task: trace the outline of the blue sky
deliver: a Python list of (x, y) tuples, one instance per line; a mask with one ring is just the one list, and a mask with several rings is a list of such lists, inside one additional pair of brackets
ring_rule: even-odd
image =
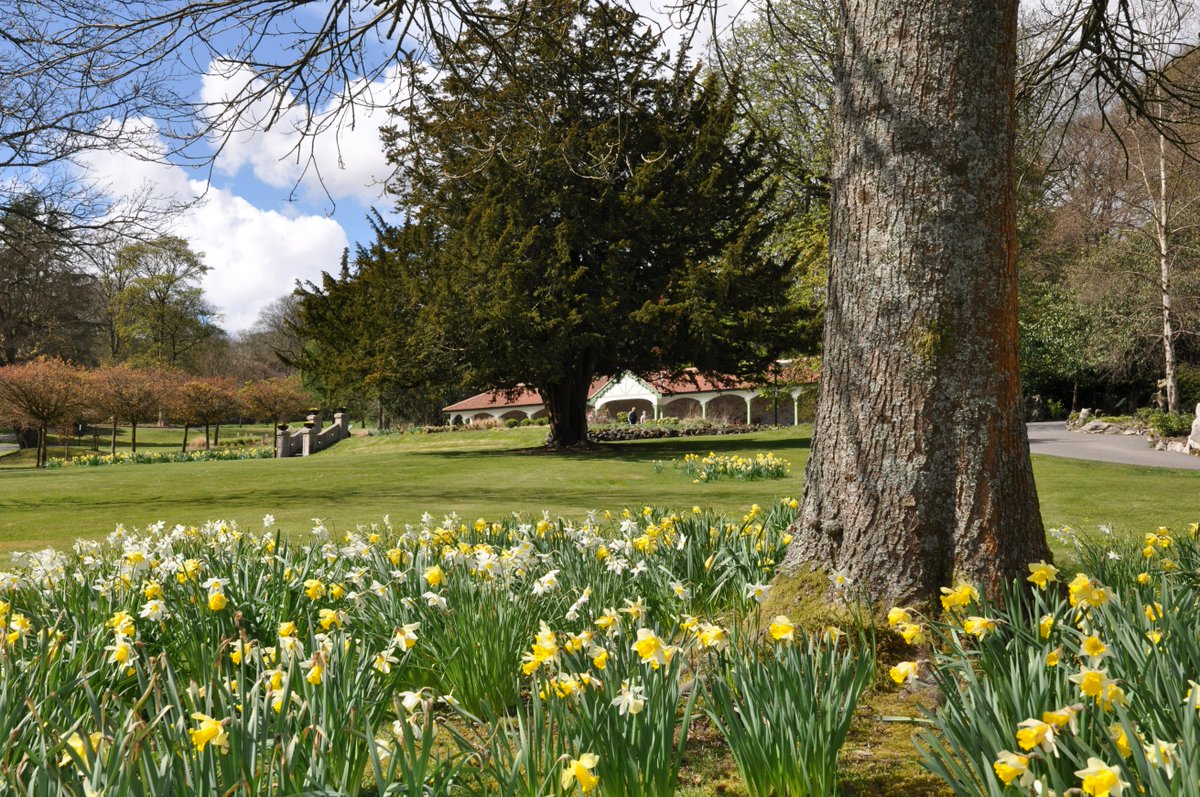
[[(90, 153), (83, 161), (93, 180), (114, 195), (135, 193), (150, 184), (158, 195), (197, 203), (176, 217), (170, 232), (186, 237), (211, 268), (202, 287), (221, 313), (223, 326), (232, 333), (251, 327), (263, 305), (291, 291), (297, 280), (318, 280), (322, 271), (335, 271), (344, 247), (367, 242), (371, 234), (365, 218), (372, 206), (391, 218), (392, 203), (382, 192), (390, 172), (379, 137), (379, 127), (393, 120), (382, 107), (398, 94), (400, 82), (392, 71), (366, 86), (375, 100), (372, 107), (356, 106), (353, 124), (347, 119), (303, 143), (299, 158), (295, 150), (299, 138), (294, 129), (326, 109), (294, 108), (270, 129), (234, 133), (225, 141), (208, 169), (188, 168), (175, 159), (146, 160), (111, 152)], [(212, 108), (253, 78), (249, 72), (232, 69), (205, 56), (196, 74), (185, 76), (184, 88)], [(140, 146), (150, 154), (167, 150), (153, 120), (143, 120), (147, 130)], [(668, 21), (654, 0), (629, 0), (641, 12), (661, 23)], [(324, 2), (302, 7), (304, 14), (324, 13)]]

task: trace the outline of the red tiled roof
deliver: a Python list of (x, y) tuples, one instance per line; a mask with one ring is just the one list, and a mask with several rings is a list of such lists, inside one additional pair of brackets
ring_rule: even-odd
[(712, 391), (746, 389), (755, 389), (758, 385), (731, 377), (714, 376), (710, 377), (700, 373), (694, 369), (688, 369), (679, 376), (673, 379), (664, 374), (646, 377), (645, 381), (661, 393), (665, 395), (672, 395)]
[[(538, 391), (522, 386), (510, 394), (503, 391), (493, 391), (478, 394), (443, 408), (442, 412), (459, 412), (490, 409), (497, 409), (510, 407), (517, 408), (543, 404), (543, 401)], [(610, 377), (603, 377), (593, 381), (589, 388), (588, 399), (594, 395), (610, 381)]]

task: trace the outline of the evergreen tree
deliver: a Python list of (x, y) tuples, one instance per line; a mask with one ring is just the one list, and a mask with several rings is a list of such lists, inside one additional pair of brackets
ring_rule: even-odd
[[(427, 296), (473, 384), (480, 387), (536, 387), (547, 406), (553, 445), (570, 446), (585, 440), (587, 395), (594, 378), (628, 369), (641, 373), (697, 367), (706, 372), (742, 375), (761, 372), (794, 330), (795, 314), (786, 301), (789, 262), (764, 256), (772, 184), (755, 138), (737, 134), (736, 88), (665, 63), (661, 41), (628, 9), (584, 0), (544, 0), (523, 4), (517, 16), (515, 2), (489, 31), (471, 30), (450, 51), (437, 88), (387, 139), (400, 175), (393, 186), (401, 210), (423, 231), (428, 268), (437, 272)], [(494, 56), (497, 43), (510, 56), (502, 66)]]

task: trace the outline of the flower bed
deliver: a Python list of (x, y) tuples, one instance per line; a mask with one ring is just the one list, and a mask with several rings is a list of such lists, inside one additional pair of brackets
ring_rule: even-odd
[(204, 450), (186, 451), (160, 451), (118, 452), (114, 454), (93, 453), (67, 458), (50, 458), (47, 462), (47, 468), (80, 467), (94, 467), (110, 465), (137, 464), (157, 464), (171, 462), (225, 461), (270, 458), (274, 457), (274, 451), (268, 447), (229, 446)]
[(617, 442), (621, 441), (711, 435), (721, 435), (744, 434), (776, 428), (776, 427), (754, 424), (719, 424), (689, 421), (683, 424), (665, 424), (649, 423), (642, 425), (617, 425), (592, 428), (588, 432), (588, 440), (595, 442)]
[(687, 454), (684, 458), (673, 463), (675, 470), (683, 472), (697, 482), (710, 482), (728, 478), (740, 480), (771, 479), (783, 478), (790, 473), (790, 462), (776, 456), (772, 453), (759, 453), (750, 458), (737, 455), (718, 455), (713, 451), (703, 457), (696, 454)]
[[(403, 527), (381, 524), (335, 536), (319, 525), (295, 544), (269, 527), (254, 533), (217, 520), (198, 528), (157, 524), (138, 534), (119, 527), (104, 543), (81, 541), (70, 554), (48, 550), (17, 555), (15, 572), (0, 574), (0, 615), (9, 634), (0, 638), (0, 777), (20, 792), (75, 795), (336, 794), (384, 793), (414, 795), (672, 795), (689, 724), (701, 705), (724, 731), (740, 767), (771, 789), (795, 779), (791, 794), (826, 794), (857, 694), (870, 678), (874, 662), (864, 638), (852, 648), (834, 630), (811, 636), (779, 617), (765, 643), (758, 631), (756, 606), (787, 543), (794, 502), (786, 501), (765, 512), (756, 505), (739, 521), (704, 513), (628, 512), (572, 522), (543, 518), (464, 521), (454, 516)], [(778, 749), (788, 750), (786, 766), (774, 774), (756, 769)], [(789, 699), (758, 703), (777, 683)]]

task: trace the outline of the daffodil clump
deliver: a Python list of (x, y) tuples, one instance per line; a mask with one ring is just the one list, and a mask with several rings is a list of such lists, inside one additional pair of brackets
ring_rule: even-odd
[(921, 731), (918, 746), (925, 764), (959, 795), (1015, 794), (1104, 797), (1200, 794), (1200, 688), (1200, 595), (1196, 588), (1200, 574), (1200, 551), (1194, 524), (1185, 536), (1160, 529), (1133, 543), (1116, 543), (1105, 533), (1090, 542), (1078, 534), (1061, 535), (1075, 546), (1081, 567), (1065, 572), (1046, 562), (1030, 562), (1025, 583), (1015, 585), (998, 601), (990, 601), (967, 583), (943, 589), (941, 617), (922, 617), (907, 607), (894, 607), (887, 617), (892, 628), (913, 645), (928, 640), (923, 656), (893, 666), (890, 677), (899, 684), (923, 678), (941, 689), (942, 703), (930, 716), (936, 731)]
[(66, 458), (54, 457), (47, 459), (47, 468), (80, 467), (95, 467), (109, 465), (138, 464), (157, 464), (171, 462), (192, 462), (225, 461), (268, 458), (273, 458), (275, 451), (269, 447), (227, 446), (210, 449), (189, 451), (160, 451), (146, 450), (135, 452), (119, 451), (115, 453), (88, 453)]
[(220, 520), (197, 527), (156, 523), (140, 531), (119, 527), (104, 541), (78, 541), (73, 550), (18, 553), (0, 582), (0, 792), (65, 795), (358, 794), (369, 778), (383, 794), (669, 794), (673, 789), (703, 661), (755, 636), (744, 630), (788, 543), (796, 502), (788, 500), (732, 519), (699, 510), (675, 513), (654, 509), (596, 514), (574, 521), (541, 517), (466, 520), (455, 515), (400, 526), (385, 521), (336, 535), (316, 520), (311, 530), (283, 535), (269, 516), (253, 531)]
[(771, 453), (759, 453), (750, 458), (739, 455), (719, 455), (711, 451), (707, 456), (689, 454), (674, 463), (675, 469), (691, 477), (695, 483), (703, 483), (728, 478), (744, 480), (765, 479), (778, 479), (789, 475), (791, 463)]

